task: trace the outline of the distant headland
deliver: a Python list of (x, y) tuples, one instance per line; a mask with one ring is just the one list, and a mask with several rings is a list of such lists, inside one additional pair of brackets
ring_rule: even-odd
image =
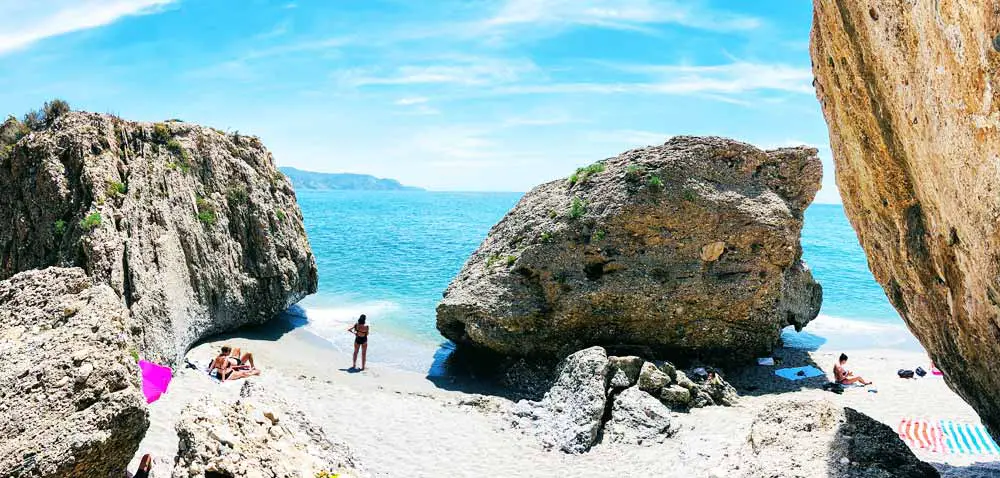
[(391, 191), (423, 191), (422, 188), (406, 186), (396, 180), (379, 178), (370, 175), (341, 173), (323, 173), (306, 171), (291, 167), (280, 167), (279, 170), (287, 176), (297, 190), (368, 190)]

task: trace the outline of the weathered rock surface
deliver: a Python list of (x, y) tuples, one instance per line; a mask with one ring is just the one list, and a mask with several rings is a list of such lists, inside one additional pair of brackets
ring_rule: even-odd
[(544, 446), (570, 453), (581, 453), (587, 451), (595, 442), (601, 428), (607, 400), (606, 394), (609, 378), (609, 362), (605, 350), (599, 347), (592, 347), (572, 354), (563, 361), (558, 378), (540, 402), (522, 401), (516, 404), (513, 411), (517, 426), (537, 436)]
[(746, 144), (720, 138), (675, 137), (662, 146), (633, 150), (576, 173), (575, 181), (559, 180), (536, 187), (496, 226), (451, 284), (437, 310), (437, 326), (443, 335), (461, 345), (470, 345), (512, 355), (562, 355), (590, 345), (644, 345), (667, 357), (711, 357), (714, 361), (750, 357), (767, 352), (780, 343), (780, 329), (787, 325), (803, 326), (818, 314), (822, 292), (801, 260), (800, 234), (804, 211), (818, 190), (822, 173), (815, 148), (788, 148), (765, 152)]
[(816, 0), (811, 50), (816, 89), (829, 128), (839, 187), (846, 212), (867, 255), (870, 268), (886, 294), (944, 374), (950, 386), (975, 408), (995, 438), (1000, 438), (1000, 371), (996, 357), (1000, 356), (1000, 254), (1000, 176), (998, 172), (1000, 149), (1000, 52), (997, 1), (905, 2), (882, 0), (859, 2)]
[(365, 472), (347, 445), (332, 442), (327, 438), (323, 430), (311, 424), (306, 416), (275, 394), (263, 389), (252, 382), (245, 382), (238, 397), (221, 396), (222, 392), (196, 400), (186, 407), (176, 428), (180, 441), (173, 476), (177, 478), (202, 478), (216, 476), (235, 478), (271, 477), (280, 478), (317, 477), (323, 472), (344, 477), (364, 476)]
[(57, 265), (78, 265), (96, 280), (110, 285), (124, 300), (132, 315), (127, 327), (145, 358), (175, 363), (191, 343), (209, 334), (268, 320), (316, 289), (317, 273), (292, 187), (258, 139), (179, 122), (153, 124), (124, 121), (114, 116), (74, 112), (61, 116), (50, 128), (24, 136), (0, 162), (0, 280), (25, 270)]
[(603, 431), (604, 440), (614, 443), (645, 445), (660, 443), (673, 434), (670, 419), (670, 410), (658, 400), (649, 394), (640, 390), (636, 387), (631, 387), (623, 391), (614, 397), (612, 408), (611, 417), (605, 425)]
[(781, 400), (758, 415), (753, 422), (747, 444), (740, 453), (739, 467), (730, 476), (757, 477), (817, 478), (824, 477), (853, 478), (937, 478), (939, 473), (928, 464), (919, 461), (891, 428), (852, 409), (836, 406), (828, 401), (789, 401)]
[(661, 389), (671, 383), (670, 377), (665, 373), (660, 370), (650, 362), (645, 362), (641, 368), (638, 383), (639, 389), (655, 396), (659, 396)]
[(42, 270), (24, 272), (0, 282), (0, 476), (65, 477), (107, 477), (113, 472), (120, 475), (136, 451), (149, 424), (146, 406), (125, 333), (129, 313), (115, 292), (107, 285), (94, 285), (80, 268)]
[(623, 389), (631, 387), (637, 383), (644, 363), (642, 358), (635, 356), (627, 356), (623, 357), (609, 356), (609, 362), (611, 379), (610, 386), (616, 389)]

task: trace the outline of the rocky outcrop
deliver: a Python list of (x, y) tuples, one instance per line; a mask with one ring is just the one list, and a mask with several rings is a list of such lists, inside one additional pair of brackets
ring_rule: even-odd
[(800, 234), (804, 212), (820, 186), (821, 165), (814, 148), (788, 148), (765, 152), (746, 144), (720, 138), (675, 137), (662, 146), (633, 150), (582, 169), (567, 180), (554, 181), (535, 188), (496, 226), (447, 289), (437, 311), (437, 326), (443, 335), (462, 346), (473, 346), (511, 355), (563, 355), (589, 345), (646, 346), (659, 355), (688, 358), (698, 356), (719, 360), (744, 359), (767, 353), (780, 342), (780, 330), (788, 324), (801, 328), (818, 314), (822, 292), (801, 260)]
[(179, 449), (173, 473), (174, 478), (197, 478), (216, 477), (247, 478), (260, 477), (291, 478), (329, 476), (354, 477), (367, 475), (347, 445), (333, 442), (327, 438), (323, 430), (311, 424), (306, 416), (277, 395), (264, 389), (252, 382), (245, 382), (237, 397), (222, 396), (222, 392), (198, 399), (185, 408), (176, 427), (179, 439)]
[(556, 381), (540, 401), (521, 400), (511, 408), (508, 424), (537, 437), (544, 447), (570, 453), (585, 453), (600, 439), (605, 442), (644, 445), (659, 443), (673, 434), (669, 413), (714, 405), (733, 406), (738, 399), (737, 392), (714, 371), (703, 378), (692, 380), (668, 362), (650, 362), (634, 356), (609, 356), (602, 347), (592, 347), (572, 354), (561, 363)]
[(0, 283), (0, 476), (63, 477), (87, 478), (120, 475), (136, 451), (149, 424), (145, 402), (125, 333), (129, 313), (115, 292), (107, 285), (94, 285), (81, 268), (26, 271)]
[(796, 478), (826, 477), (849, 478), (882, 477), (889, 478), (935, 478), (940, 475), (933, 467), (918, 460), (913, 453), (891, 428), (852, 409), (836, 406), (828, 401), (777, 401), (754, 418), (746, 446), (740, 452), (738, 469), (726, 475), (753, 478), (765, 476)]
[(520, 401), (514, 407), (515, 425), (536, 435), (545, 447), (558, 449), (568, 453), (581, 453), (587, 451), (598, 438), (607, 401), (607, 389), (609, 378), (609, 362), (605, 350), (599, 347), (593, 347), (570, 355), (561, 364), (558, 378), (540, 402)]
[(920, 2), (816, 0), (811, 50), (816, 89), (829, 128), (838, 184), (846, 212), (867, 255), (870, 268), (896, 309), (945, 375), (950, 386), (975, 408), (995, 438), (1000, 438), (1000, 371), (996, 359), (1000, 354), (1000, 282), (1000, 241), (1000, 176), (997, 172), (1000, 149), (1000, 76), (997, 1)]
[(143, 358), (176, 363), (190, 344), (204, 336), (251, 323), (265, 322), (316, 289), (317, 273), (291, 183), (276, 169), (273, 159), (259, 139), (180, 122), (150, 124), (125, 121), (110, 115), (70, 113), (61, 116), (48, 128), (28, 134), (0, 158), (0, 280), (21, 271), (55, 265), (77, 265), (96, 280), (111, 286), (123, 299), (131, 313), (126, 330), (133, 336)]

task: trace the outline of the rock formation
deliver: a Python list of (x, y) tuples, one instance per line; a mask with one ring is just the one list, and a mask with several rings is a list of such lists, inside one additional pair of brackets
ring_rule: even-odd
[(24, 272), (0, 282), (0, 476), (63, 477), (94, 477), (119, 476), (135, 453), (149, 424), (145, 402), (125, 331), (129, 313), (115, 292), (107, 285), (94, 285), (81, 268), (42, 270)]
[(694, 381), (668, 362), (650, 362), (634, 356), (619, 357), (609, 356), (603, 348), (595, 346), (570, 355), (560, 364), (557, 378), (549, 390), (540, 401), (521, 400), (512, 407), (509, 424), (537, 437), (544, 447), (558, 449), (567, 453), (582, 453), (587, 451), (603, 436), (603, 441), (639, 445), (660, 443), (674, 433), (669, 416), (670, 412), (715, 405), (733, 406), (738, 399), (736, 391), (716, 373)]
[(746, 445), (738, 458), (738, 469), (726, 475), (753, 478), (765, 476), (796, 478), (826, 477), (849, 478), (881, 477), (890, 478), (935, 478), (940, 475), (933, 467), (918, 460), (913, 453), (891, 428), (852, 409), (835, 406), (828, 401), (795, 401), (777, 400), (754, 419)]
[(251, 382), (245, 382), (237, 397), (228, 397), (222, 392), (196, 400), (184, 409), (176, 428), (180, 441), (173, 476), (177, 478), (197, 478), (216, 477), (245, 478), (261, 477), (290, 478), (332, 476), (348, 477), (365, 476), (364, 472), (348, 446), (330, 441), (321, 429), (312, 425), (302, 412), (294, 409), (284, 400)]
[(317, 273), (292, 187), (258, 139), (179, 122), (150, 124), (124, 121), (115, 116), (74, 112), (62, 115), (48, 128), (28, 134), (0, 157), (0, 280), (25, 270), (57, 265), (81, 266), (95, 280), (108, 284), (123, 298), (131, 313), (126, 330), (133, 336), (143, 358), (176, 363), (191, 343), (209, 334), (268, 320), (316, 289)]
[(746, 144), (720, 138), (676, 137), (661, 146), (633, 150), (582, 169), (568, 179), (537, 186), (496, 226), (447, 289), (437, 311), (437, 326), (443, 335), (462, 346), (475, 346), (508, 355), (563, 355), (590, 345), (646, 346), (667, 357), (705, 357), (713, 360), (744, 359), (767, 353), (780, 343), (780, 330), (788, 324), (801, 328), (818, 314), (822, 292), (801, 260), (800, 234), (804, 212), (820, 186), (821, 165), (814, 148), (787, 148), (765, 152)]
[(604, 348), (592, 347), (568, 356), (561, 365), (558, 378), (540, 402), (520, 401), (515, 407), (514, 411), (519, 427), (533, 432), (547, 448), (555, 448), (568, 453), (581, 453), (587, 451), (598, 438), (607, 401), (607, 388), (609, 377), (609, 361)]
[(816, 0), (811, 50), (816, 92), (828, 124), (840, 191), (846, 212), (867, 255), (870, 267), (889, 299), (945, 375), (948, 384), (977, 410), (994, 437), (1000, 438), (1000, 368), (996, 367), (1000, 350), (1000, 220), (1000, 133), (1000, 46), (997, 1), (920, 2)]

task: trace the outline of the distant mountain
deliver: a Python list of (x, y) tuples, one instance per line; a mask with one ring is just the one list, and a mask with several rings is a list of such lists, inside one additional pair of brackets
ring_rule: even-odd
[(335, 174), (306, 171), (291, 167), (280, 167), (279, 170), (289, 178), (296, 189), (303, 190), (368, 190), (391, 191), (421, 191), (421, 188), (405, 186), (392, 179), (383, 179), (368, 175), (339, 173)]

